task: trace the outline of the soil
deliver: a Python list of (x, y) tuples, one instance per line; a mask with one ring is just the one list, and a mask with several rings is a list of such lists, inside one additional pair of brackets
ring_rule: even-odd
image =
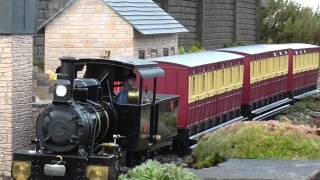
[(307, 98), (294, 104), (292, 108), (289, 109), (283, 113), (277, 116), (275, 119), (281, 122), (289, 122), (296, 125), (304, 125), (316, 128), (320, 128), (320, 99), (319, 97), (316, 97), (312, 98)]

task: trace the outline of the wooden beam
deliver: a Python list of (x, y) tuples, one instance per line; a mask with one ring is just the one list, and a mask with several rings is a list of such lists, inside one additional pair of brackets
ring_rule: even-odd
[(234, 43), (237, 43), (238, 39), (238, 3), (237, 1), (239, 0), (234, 0), (234, 34), (233, 39)]
[(200, 44), (204, 46), (204, 39), (205, 23), (205, 16), (206, 16), (205, 12), (205, 8), (206, 0), (199, 0), (198, 9), (198, 21), (197, 36), (197, 40)]
[(256, 9), (257, 7), (256, 12), (256, 41), (259, 42), (260, 40), (261, 24), (260, 20), (261, 18), (261, 0), (256, 0)]

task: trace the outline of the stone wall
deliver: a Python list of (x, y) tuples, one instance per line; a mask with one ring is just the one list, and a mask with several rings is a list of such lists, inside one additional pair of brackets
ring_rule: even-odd
[(18, 35), (14, 36), (0, 35), (0, 179), (4, 177), (9, 177), (11, 173), (11, 164), (12, 152), (18, 149), (29, 147), (30, 141), (32, 121), (31, 107), (32, 95), (31, 89), (32, 89), (32, 35)]
[(45, 70), (53, 70), (58, 66), (60, 62), (57, 57), (65, 56), (86, 57), (100, 57), (104, 50), (111, 50), (111, 58), (115, 59), (118, 58), (133, 58), (134, 54), (133, 49), (133, 45), (134, 31), (132, 26), (126, 21), (119, 16), (111, 9), (100, 0), (80, 0), (82, 1), (77, 1), (55, 18), (51, 23), (46, 26), (45, 37)]
[(178, 38), (176, 34), (160, 35), (150, 35), (146, 36), (142, 35), (141, 34), (136, 32), (134, 36), (134, 57), (137, 58), (139, 57), (139, 52), (143, 51), (145, 55), (145, 59), (148, 59), (156, 57), (167, 56), (174, 55), (178, 53)]
[[(70, 0), (38, 0), (38, 26), (40, 26), (41, 25), (56, 13), (67, 4)], [(34, 35), (34, 46), (33, 50), (34, 56), (34, 63), (38, 65), (38, 64), (42, 64), (44, 59), (44, 52), (45, 54), (44, 47), (44, 41), (45, 43), (44, 35), (43, 33), (39, 33)]]

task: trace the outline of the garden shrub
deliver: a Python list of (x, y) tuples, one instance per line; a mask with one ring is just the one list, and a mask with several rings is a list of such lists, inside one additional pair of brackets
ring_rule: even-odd
[(138, 166), (131, 170), (125, 175), (121, 175), (118, 180), (200, 180), (200, 178), (195, 175), (188, 170), (182, 167), (177, 166), (172, 164), (162, 164), (157, 161), (152, 161), (150, 160), (145, 163), (139, 166)]
[(270, 121), (266, 122), (248, 122), (238, 123), (229, 127), (220, 130), (214, 133), (206, 135), (200, 140), (197, 147), (193, 153), (194, 166), (197, 168), (203, 168), (213, 166), (227, 159), (233, 158), (244, 159), (271, 159), (294, 160), (305, 160), (320, 159), (320, 141), (319, 130), (304, 126), (296, 126), (286, 122), (282, 123), (275, 121)]
[(196, 43), (188, 50), (187, 51), (184, 47), (180, 47), (179, 50), (179, 54), (193, 53), (198, 52), (205, 51), (205, 49), (201, 44), (197, 42), (198, 43)]

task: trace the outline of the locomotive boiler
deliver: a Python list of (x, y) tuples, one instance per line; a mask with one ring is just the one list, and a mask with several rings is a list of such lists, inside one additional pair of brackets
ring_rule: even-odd
[(116, 179), (120, 161), (127, 165), (134, 165), (141, 154), (170, 144), (177, 132), (176, 129), (178, 109), (178, 97), (174, 95), (163, 95), (148, 91), (148, 87), (144, 85), (144, 81), (152, 81), (154, 90), (157, 85), (157, 78), (164, 76), (164, 72), (156, 63), (148, 61), (120, 61), (97, 59), (87, 59), (61, 58), (61, 67), (57, 68), (58, 77), (54, 90), (54, 97), (52, 103), (39, 114), (36, 125), (35, 150), (20, 150), (14, 153), (12, 171), (13, 177), (20, 180), (27, 179)]

